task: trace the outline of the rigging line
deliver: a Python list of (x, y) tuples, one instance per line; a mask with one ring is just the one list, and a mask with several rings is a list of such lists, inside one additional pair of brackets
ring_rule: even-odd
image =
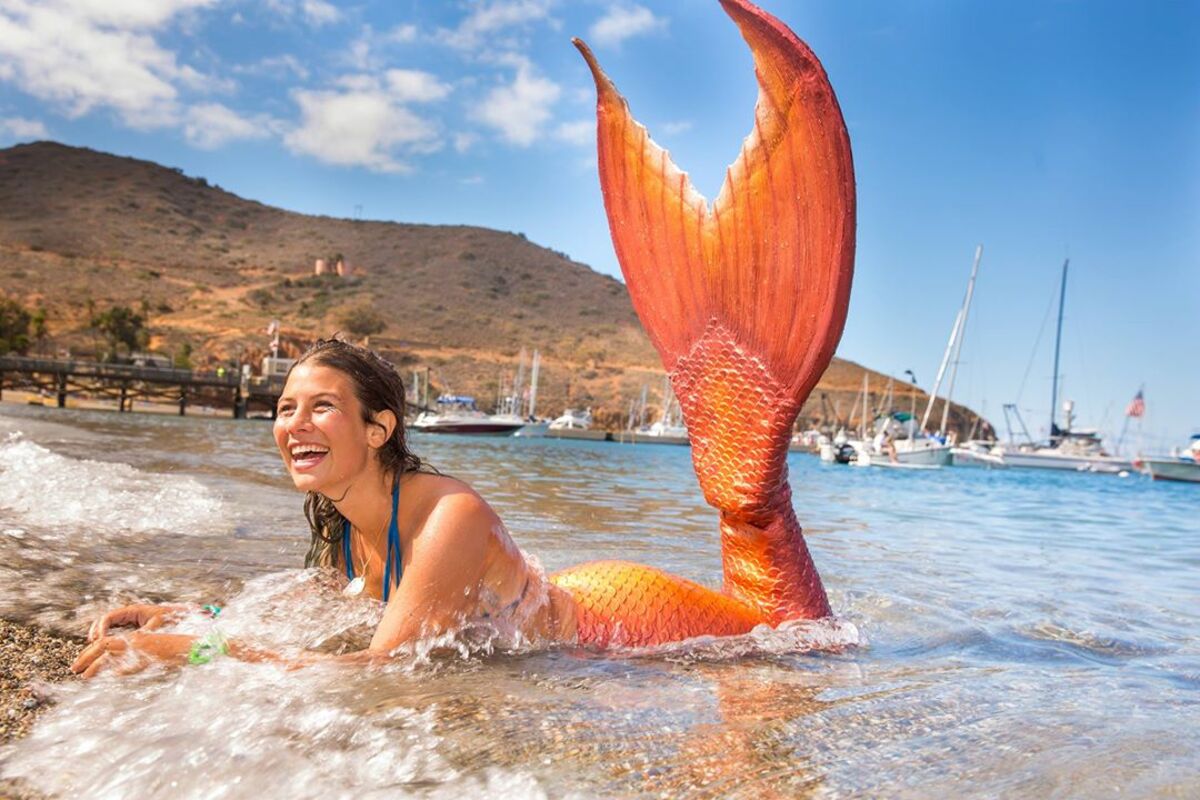
[(1019, 406), (1027, 381), (1029, 375), (1037, 355), (1041, 340), (1044, 334), (1057, 294), (1052, 292), (1049, 300), (1044, 317), (1022, 379), (1019, 388), (1014, 404)]

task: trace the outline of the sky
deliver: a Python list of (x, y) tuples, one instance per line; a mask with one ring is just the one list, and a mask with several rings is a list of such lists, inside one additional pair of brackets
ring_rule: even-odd
[[(1200, 6), (1193, 2), (819, 2), (762, 1), (822, 58), (846, 118), (855, 159), (858, 205), (856, 273), (840, 356), (900, 378), (911, 369), (924, 389), (931, 387), (965, 289), (976, 245), (985, 247), (954, 394), (1005, 431), (1003, 404), (1016, 403), (1033, 437), (1044, 436), (1049, 424), (1055, 305), (1063, 260), (1071, 258), (1063, 327), (1061, 396), (1075, 401), (1078, 426), (1099, 427), (1115, 445), (1132, 396), (1144, 386), (1146, 415), (1129, 426), (1123, 449), (1166, 450), (1200, 429)], [(757, 89), (749, 52), (716, 0), (486, 0), (478, 2), (263, 0), (0, 0), (0, 146), (46, 138), (177, 167), (246, 198), (305, 213), (418, 223), (478, 225), (517, 232), (605, 273), (618, 276), (596, 175), (593, 84), (570, 38), (587, 40), (639, 119), (707, 197), (714, 197), (751, 124)]]

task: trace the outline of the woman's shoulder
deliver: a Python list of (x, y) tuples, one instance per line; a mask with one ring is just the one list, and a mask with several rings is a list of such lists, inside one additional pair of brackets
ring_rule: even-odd
[(402, 504), (407, 504), (421, 523), (435, 518), (441, 521), (467, 522), (473, 519), (489, 523), (497, 516), (482, 497), (467, 483), (451, 476), (428, 473), (408, 473), (401, 481)]

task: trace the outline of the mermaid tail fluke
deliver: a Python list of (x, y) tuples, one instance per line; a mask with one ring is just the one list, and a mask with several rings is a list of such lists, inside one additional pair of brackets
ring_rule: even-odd
[(626, 103), (583, 42), (575, 41), (592, 71), (598, 90), (598, 168), (614, 245), (635, 308), (669, 374), (688, 427), (695, 469), (706, 500), (720, 511), (726, 595), (756, 611), (765, 622), (827, 615), (830, 609), (793, 512), (787, 480), (786, 455), (794, 418), (830, 361), (844, 325), (853, 264), (855, 207), (853, 168), (845, 125), (828, 79), (813, 53), (785, 25), (743, 0), (721, 0), (753, 52), (760, 89), (753, 128), (711, 208), (664, 151), (632, 117)]

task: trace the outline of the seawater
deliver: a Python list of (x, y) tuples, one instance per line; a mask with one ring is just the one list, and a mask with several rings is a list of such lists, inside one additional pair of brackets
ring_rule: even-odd
[[(573, 647), (517, 652), (483, 644), (420, 650), (378, 670), (326, 665), (297, 671), (221, 658), (210, 665), (54, 686), (55, 705), (28, 737), (0, 751), (0, 777), (21, 778), (47, 795), (125, 798), (358, 797), (653, 797), (1200, 797), (1200, 487), (1073, 473), (949, 469), (933, 473), (847, 468), (795, 453), (789, 460), (796, 507), (840, 622), (632, 653), (600, 654)], [(224, 630), (287, 653), (361, 648), (379, 617), (379, 604), (343, 598), (321, 573), (300, 569), (307, 539), (300, 499), (281, 469), (266, 423), (2, 406), (0, 410), (0, 615), (79, 634), (99, 610), (133, 600), (222, 602)], [(552, 571), (587, 558), (639, 560), (714, 586), (721, 581), (716, 519), (699, 494), (687, 449), (647, 445), (415, 436), (413, 446), (433, 464), (472, 483), (496, 508), (523, 549)], [(188, 619), (183, 628), (201, 632), (209, 622)]]

